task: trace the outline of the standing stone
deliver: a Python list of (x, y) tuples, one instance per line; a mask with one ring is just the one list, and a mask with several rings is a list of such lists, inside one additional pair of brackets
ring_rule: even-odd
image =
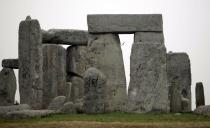
[(49, 104), (51, 100), (57, 96), (64, 95), (66, 94), (66, 88), (65, 90), (66, 84), (66, 49), (59, 45), (49, 44), (44, 44), (43, 47), (43, 107), (46, 108)]
[(85, 113), (93, 114), (98, 113), (103, 113), (107, 112), (108, 105), (107, 102), (107, 91), (108, 87), (106, 82), (106, 78), (104, 74), (102, 72), (95, 68), (90, 68), (85, 72), (84, 76), (85, 86), (85, 93), (84, 91), (85, 96), (84, 105)]
[(202, 82), (198, 82), (197, 84), (196, 82), (196, 93), (195, 91), (196, 97), (196, 108), (200, 106), (206, 105), (205, 104), (205, 99), (204, 92), (203, 83)]
[(13, 69), (7, 68), (3, 68), (0, 73), (0, 106), (4, 106), (13, 105), (14, 103), (16, 88), (16, 79)]
[(66, 88), (65, 86), (66, 92), (65, 91), (66, 101), (70, 101), (71, 96), (72, 84), (71, 82), (66, 82)]
[(126, 100), (127, 99), (126, 88), (126, 80), (125, 75), (124, 66), (121, 48), (119, 37), (117, 34), (91, 34), (89, 37), (88, 49), (87, 53), (88, 63), (89, 67), (95, 67), (104, 73), (107, 77), (107, 85), (108, 87), (107, 96), (109, 96), (109, 106), (111, 111), (121, 111), (124, 109)]
[(78, 100), (83, 98), (84, 96), (84, 80), (82, 78), (76, 77), (72, 77), (70, 81), (71, 81), (72, 85), (71, 88), (70, 101), (74, 102)]
[(38, 20), (31, 20), (29, 16), (26, 20), (21, 22), (19, 28), (19, 77), (20, 97), (20, 101), (23, 105), (23, 103), (29, 104), (32, 108), (37, 109), (41, 108), (42, 106), (43, 87), (42, 82), (42, 77), (43, 73), (42, 69), (43, 61), (42, 63), (43, 58), (42, 53), (42, 38), (40, 26)]
[[(185, 53), (168, 53), (167, 56), (167, 74), (168, 82), (169, 86), (173, 86), (174, 82), (178, 84), (176, 84), (177, 87), (175, 88), (179, 88), (179, 92), (178, 91), (177, 97), (177, 98), (180, 97), (180, 96), (178, 96), (179, 93), (181, 96), (181, 104), (182, 107), (181, 110), (183, 112), (187, 112), (191, 111), (191, 76), (190, 61), (188, 55)], [(177, 102), (173, 100), (175, 99), (171, 99), (170, 103)], [(173, 97), (172, 94), (169, 94), (169, 97)], [(177, 106), (173, 106), (171, 107), (175, 107)], [(178, 102), (177, 104), (179, 104)]]
[(166, 49), (163, 40), (163, 35), (160, 31), (160, 33), (146, 32), (138, 32), (134, 35), (135, 37), (134, 42), (132, 46), (130, 62), (130, 67), (131, 65), (130, 72), (131, 72), (130, 77), (131, 77), (130, 82), (128, 93), (129, 93), (129, 104), (130, 110), (128, 111), (139, 113), (148, 112), (152, 112), (156, 111), (161, 112), (168, 112), (169, 110), (169, 104), (168, 93), (169, 89), (167, 84), (166, 65)]

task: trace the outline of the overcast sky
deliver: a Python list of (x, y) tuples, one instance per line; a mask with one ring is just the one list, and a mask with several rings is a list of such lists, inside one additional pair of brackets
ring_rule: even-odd
[[(0, 0), (0, 61), (4, 58), (18, 58), (18, 32), (19, 22), (29, 15), (34, 19), (38, 19), (41, 25), (42, 29), (60, 28), (71, 29), (82, 29), (87, 30), (87, 14), (146, 14), (159, 13), (163, 14), (163, 24), (164, 28), (165, 44), (167, 48), (167, 51), (180, 52), (187, 52), (189, 55), (191, 60), (192, 78), (192, 101), (193, 109), (195, 106), (195, 98), (194, 94), (195, 90), (195, 82), (202, 81), (204, 85), (206, 100), (206, 104), (210, 104), (210, 81), (209, 77), (210, 71), (210, 6), (210, 0)], [(120, 35), (121, 41), (126, 43), (122, 46), (125, 65), (127, 81), (129, 83), (129, 61), (131, 46), (133, 39), (133, 35)]]

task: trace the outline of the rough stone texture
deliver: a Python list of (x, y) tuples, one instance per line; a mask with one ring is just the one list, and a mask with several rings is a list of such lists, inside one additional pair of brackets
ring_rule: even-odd
[(36, 20), (30, 20), (29, 18), (26, 20), (21, 22), (19, 28), (19, 57), (19, 77), (20, 97), (20, 101), (22, 104), (24, 103), (28, 104), (35, 109), (38, 109), (42, 107), (43, 86), (42, 81), (42, 77), (43, 73), (42, 68), (43, 61), (42, 63), (43, 58), (42, 53), (42, 38), (40, 26), (38, 21)]
[(23, 110), (30, 110), (31, 108), (29, 105), (25, 104), (21, 104), (19, 105), (5, 106), (0, 106), (0, 115), (5, 115), (6, 113), (11, 112)]
[(59, 97), (55, 97), (50, 103), (48, 109), (51, 110), (60, 110), (63, 106), (66, 101), (66, 97), (64, 96), (57, 96)]
[(207, 106), (200, 106), (195, 109), (193, 113), (198, 114), (210, 116), (210, 105), (205, 105)]
[(176, 82), (178, 81), (173, 81), (172, 83), (171, 81), (171, 86), (169, 86), (169, 91), (170, 97), (169, 97), (171, 102), (170, 103), (170, 112), (172, 112), (177, 113), (182, 112), (182, 99), (180, 89), (179, 83)]
[(83, 105), (84, 102), (77, 102), (73, 105), (75, 105), (76, 111), (78, 113), (84, 113), (84, 106), (83, 108), (84, 103)]
[(3, 59), (2, 62), (2, 67), (7, 68), (18, 69), (18, 59)]
[(107, 82), (108, 90), (107, 95), (108, 95), (110, 111), (121, 111), (124, 109), (127, 96), (126, 91), (126, 80), (125, 75), (124, 66), (121, 48), (119, 37), (117, 34), (91, 34), (89, 40), (87, 54), (86, 56), (88, 61), (88, 66), (86, 67), (94, 67), (98, 69), (102, 72), (104, 73), (107, 78)]
[(88, 39), (88, 32), (83, 30), (60, 29), (53, 29), (46, 31), (42, 30), (42, 36), (43, 34), (42, 39), (43, 43), (55, 44), (59, 44), (74, 45), (87, 45)]
[(106, 77), (102, 72), (95, 68), (88, 68), (84, 75), (85, 87), (84, 93), (85, 97), (84, 102), (84, 107), (85, 113), (93, 114), (98, 113), (104, 113), (108, 111), (107, 92), (108, 87), (106, 81)]
[[(169, 86), (173, 86), (173, 83), (177, 83), (176, 85), (180, 87), (176, 87), (180, 89), (179, 92), (180, 96), (181, 94), (182, 99), (188, 99), (188, 102), (184, 102), (185, 101), (181, 102), (186, 104), (184, 106), (183, 104), (182, 111), (188, 112), (186, 111), (191, 111), (191, 74), (190, 61), (188, 55), (185, 53), (168, 53), (167, 56), (167, 74)], [(174, 102), (171, 98), (172, 101), (169, 101), (173, 103)], [(171, 97), (171, 94), (169, 94), (169, 97)], [(187, 104), (185, 103), (189, 103)]]
[(200, 106), (206, 105), (205, 104), (205, 99), (204, 92), (203, 83), (202, 82), (198, 82), (197, 84), (196, 82), (196, 93), (195, 91), (196, 99), (196, 108)]
[(61, 109), (61, 112), (64, 113), (76, 113), (76, 109), (75, 105), (71, 102), (66, 102)]
[(66, 60), (67, 64), (66, 63), (67, 67), (67, 72), (70, 78), (76, 75), (72, 74), (73, 73), (80, 75), (78, 77), (84, 76), (83, 75), (84, 73), (87, 69), (87, 64), (88, 64), (86, 56), (87, 52), (87, 46), (69, 46), (67, 49), (67, 62)]
[(72, 85), (72, 83), (70, 82), (66, 82), (66, 96), (65, 94), (66, 98), (66, 101), (70, 101), (71, 97)]
[(70, 101), (74, 102), (79, 99), (83, 98), (84, 94), (84, 80), (78, 77), (72, 77), (70, 81), (71, 81), (72, 84), (71, 88)]
[[(130, 78), (131, 76), (128, 93), (129, 97), (129, 111), (132, 112), (138, 113), (151, 112), (168, 112), (170, 107), (169, 106), (168, 92), (169, 90), (167, 83), (166, 66), (166, 49), (162, 41), (156, 40), (156, 36), (160, 35), (161, 34), (156, 35), (154, 34), (156, 33), (148, 33), (142, 32), (144, 33), (135, 33), (135, 38), (134, 42), (132, 46), (130, 61)], [(142, 39), (136, 36), (144, 34), (146, 35), (142, 37), (148, 37), (149, 39), (145, 38)], [(147, 34), (151, 34), (151, 38), (149, 35)], [(155, 35), (155, 38), (153, 38), (154, 36)], [(163, 37), (162, 34), (161, 37)], [(160, 39), (163, 40), (165, 39)]]
[(16, 77), (14, 72), (13, 69), (7, 68), (3, 68), (0, 73), (0, 106), (2, 106), (13, 105), (14, 103), (16, 88)]
[(163, 30), (162, 21), (162, 15), (160, 14), (117, 14), (99, 14), (94, 15), (88, 15), (87, 17), (88, 27), (88, 31), (91, 33), (131, 33), (143, 31), (161, 31)]
[(43, 47), (43, 108), (46, 108), (49, 104), (51, 100), (57, 96), (65, 95), (66, 91), (65, 87), (66, 85), (66, 49), (59, 45), (49, 44), (44, 44)]
[(57, 113), (53, 110), (20, 110), (22, 111), (18, 111), (10, 112), (6, 114), (6, 118), (13, 119), (25, 119), (37, 117), (45, 117), (49, 116), (53, 114), (55, 114)]

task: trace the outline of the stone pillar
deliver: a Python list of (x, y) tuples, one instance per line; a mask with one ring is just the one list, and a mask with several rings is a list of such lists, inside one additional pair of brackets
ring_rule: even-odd
[(161, 32), (136, 32), (134, 36), (134, 42), (132, 46), (130, 61), (130, 81), (128, 93), (129, 97), (129, 106), (130, 110), (129, 111), (138, 113), (147, 112), (157, 111), (160, 112), (168, 112), (169, 110), (169, 104), (168, 93), (169, 89), (167, 84), (166, 65), (166, 49), (164, 43), (163, 33)]
[(196, 97), (196, 108), (200, 106), (206, 105), (205, 104), (205, 99), (204, 92), (203, 83), (202, 82), (198, 82), (197, 84), (196, 82), (196, 93), (195, 91)]
[(13, 70), (14, 69), (7, 68), (3, 68), (0, 73), (0, 106), (6, 106), (13, 105), (14, 103), (16, 88), (16, 79), (15, 74)]
[(109, 101), (110, 110), (113, 111), (122, 111), (125, 106), (126, 98), (127, 100), (126, 89), (126, 80), (125, 75), (124, 66), (121, 48), (119, 37), (117, 34), (91, 34), (89, 37), (88, 49), (87, 53), (88, 63), (89, 67), (94, 67), (98, 69), (104, 73), (107, 77), (107, 81), (108, 91), (107, 95), (109, 96)]
[(42, 38), (40, 26), (38, 20), (31, 20), (30, 17), (27, 17), (26, 20), (21, 22), (19, 28), (19, 65), (19, 80), (20, 96), (20, 100), (21, 104), (25, 104), (24, 103), (28, 104), (35, 109), (40, 109), (42, 106), (43, 87), (42, 80), (43, 71), (42, 73), (42, 67), (43, 61), (42, 63), (43, 58), (42, 53)]
[[(178, 92), (177, 97), (180, 97), (181, 95), (181, 107), (182, 105), (181, 111), (183, 112), (187, 112), (191, 111), (191, 72), (189, 56), (185, 53), (168, 53), (167, 56), (167, 74), (168, 82), (169, 86), (174, 86), (174, 83), (177, 83), (175, 89), (179, 88), (179, 92)], [(173, 110), (173, 107), (177, 107), (176, 105), (180, 103), (175, 103), (173, 102), (177, 102), (175, 98), (174, 100), (172, 97), (173, 94), (169, 94), (169, 97), (171, 97), (170, 102), (175, 104), (176, 104), (175, 106), (171, 106)], [(179, 93), (180, 96), (178, 96)]]
[(52, 99), (58, 96), (64, 96), (66, 91), (65, 86), (66, 88), (66, 49), (59, 45), (49, 44), (44, 44), (43, 47), (43, 107), (46, 108), (47, 108)]
[(84, 77), (85, 85), (85, 90), (84, 92), (85, 96), (84, 103), (84, 107), (85, 113), (93, 114), (98, 113), (103, 113), (107, 112), (108, 103), (107, 100), (107, 91), (108, 87), (106, 83), (106, 78), (104, 74), (97, 69), (95, 68), (89, 68), (85, 73)]

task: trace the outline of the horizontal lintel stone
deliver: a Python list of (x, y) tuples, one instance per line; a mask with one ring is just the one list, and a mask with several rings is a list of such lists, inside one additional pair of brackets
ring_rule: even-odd
[(43, 30), (42, 31), (42, 43), (47, 44), (55, 44), (72, 45), (87, 45), (88, 39), (88, 32), (83, 30), (64, 29), (51, 29), (47, 31)]
[(95, 14), (91, 15), (88, 15), (87, 17), (88, 27), (88, 31), (91, 33), (117, 33), (126, 34), (137, 32), (162, 32), (163, 30), (163, 26), (162, 15), (160, 14)]

